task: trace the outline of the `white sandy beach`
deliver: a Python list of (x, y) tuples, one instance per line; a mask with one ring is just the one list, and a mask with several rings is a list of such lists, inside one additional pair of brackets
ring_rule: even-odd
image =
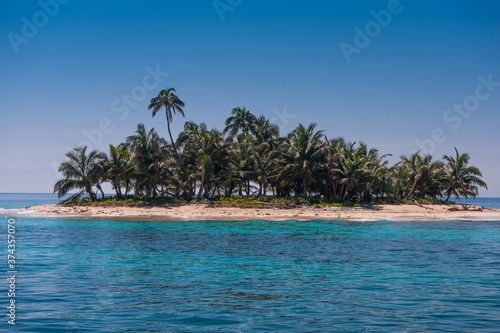
[(23, 215), (40, 216), (80, 217), (113, 219), (162, 220), (168, 221), (175, 220), (284, 220), (292, 219), (299, 220), (326, 219), (363, 220), (453, 220), (457, 219), (472, 220), (500, 220), (500, 210), (483, 208), (474, 206), (468, 206), (468, 210), (464, 210), (461, 205), (376, 205), (365, 207), (314, 207), (304, 206), (287, 209), (270, 207), (244, 208), (218, 205), (196, 204), (182, 204), (176, 205), (167, 204), (159, 206), (145, 206), (141, 207), (119, 206), (101, 206), (97, 205), (81, 206), (43, 205), (18, 210), (17, 214)]

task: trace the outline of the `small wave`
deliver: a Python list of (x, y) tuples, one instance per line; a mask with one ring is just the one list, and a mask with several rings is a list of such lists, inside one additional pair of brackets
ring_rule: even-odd
[(40, 213), (34, 210), (30, 209), (20, 208), (22, 209), (10, 209), (0, 208), (0, 214), (7, 214), (21, 216), (33, 216), (31, 217), (45, 216), (47, 217), (51, 214)]
[(22, 209), (10, 209), (0, 208), (0, 213), (18, 213), (22, 211)]

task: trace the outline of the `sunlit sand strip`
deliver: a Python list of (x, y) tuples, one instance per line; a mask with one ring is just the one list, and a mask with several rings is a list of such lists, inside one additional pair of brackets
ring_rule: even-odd
[[(184, 205), (172, 205), (136, 207), (100, 206), (76, 206), (42, 205), (27, 209), (9, 210), (8, 213), (21, 216), (42, 217), (75, 217), (85, 219), (90, 218), (95, 220), (100, 219), (155, 221), (215, 220), (270, 220), (274, 221), (295, 220), (345, 220), (362, 222), (386, 220), (397, 221), (432, 221), (441, 220), (500, 221), (500, 209), (485, 209), (480, 211), (478, 207), (472, 207), (466, 211), (462, 210), (460, 205), (419, 205), (386, 205), (363, 207), (296, 207), (291, 209), (265, 208), (243, 208), (223, 206), (216, 207), (203, 204), (186, 204)], [(453, 211), (449, 209), (456, 209), (460, 209)]]

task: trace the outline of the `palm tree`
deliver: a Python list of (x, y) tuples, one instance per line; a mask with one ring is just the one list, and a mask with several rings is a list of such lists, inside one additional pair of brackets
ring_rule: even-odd
[(290, 178), (295, 180), (297, 186), (296, 193), (301, 185), (302, 196), (307, 196), (311, 183), (318, 178), (318, 172), (321, 166), (322, 158), (326, 155), (327, 147), (321, 140), (323, 137), (323, 131), (314, 131), (317, 125), (313, 123), (306, 127), (301, 124), (288, 135), (287, 142), (284, 147), (285, 151), (283, 155), (283, 168), (280, 173), (280, 178)]
[(401, 177), (404, 177), (405, 181), (399, 183), (404, 189), (400, 191), (408, 193), (405, 197), (406, 201), (413, 196), (417, 198), (422, 198), (427, 197), (434, 198), (438, 197), (441, 193), (443, 185), (443, 164), (439, 161), (432, 161), (432, 156), (430, 155), (420, 156), (420, 150), (409, 157), (401, 156), (401, 160), (396, 167), (396, 174), (400, 174)]
[[(382, 197), (390, 195), (390, 194), (393, 189), (393, 176), (391, 168), (388, 167), (388, 161), (384, 160), (385, 156), (392, 156), (391, 154), (387, 154), (380, 157), (376, 157), (370, 164), (370, 169), (372, 180), (370, 187), (371, 194), (369, 200), (372, 194), (378, 197)], [(368, 201), (366, 197), (363, 201)]]
[(249, 159), (249, 163), (254, 171), (254, 180), (256, 180), (259, 185), (259, 195), (266, 195), (266, 192), (270, 177), (272, 173), (275, 168), (275, 162), (279, 152), (275, 151), (270, 151), (270, 145), (267, 143), (263, 143), (259, 147), (264, 147), (262, 151), (257, 150), (253, 152)]
[(443, 158), (446, 162), (445, 168), (446, 176), (446, 188), (445, 193), (448, 201), (452, 195), (459, 200), (460, 196), (466, 197), (471, 196), (475, 198), (478, 193), (478, 186), (483, 187), (487, 189), (487, 184), (481, 179), (482, 175), (481, 171), (476, 166), (468, 166), (470, 158), (469, 154), (465, 153), (460, 155), (457, 149), (455, 147), (455, 157), (444, 155)]
[(222, 171), (224, 168), (222, 166), (228, 158), (224, 144), (223, 134), (215, 129), (209, 130), (204, 122), (199, 125), (188, 121), (185, 126), (185, 131), (180, 134), (178, 140), (179, 144), (184, 146), (183, 154), (184, 158), (192, 165), (196, 165), (199, 169), (198, 177), (199, 175), (200, 184), (197, 198), (200, 199), (202, 195), (208, 197), (211, 191), (220, 190)]
[(345, 142), (344, 138), (340, 137), (328, 140), (328, 139), (325, 135), (325, 139), (327, 146), (327, 153), (325, 167), (327, 171), (328, 180), (326, 186), (326, 192), (331, 196), (337, 199), (337, 188), (338, 186), (337, 179), (335, 176), (335, 171), (342, 161), (341, 155), (341, 151), (345, 148)]
[(232, 183), (238, 185), (238, 195), (242, 196), (243, 185), (248, 195), (250, 191), (250, 175), (252, 171), (249, 166), (249, 159), (256, 141), (249, 134), (241, 134), (235, 137), (231, 137), (227, 138), (227, 150), (229, 159), (228, 168), (231, 173), (230, 178)]
[(257, 142), (255, 142), (259, 145), (264, 144), (268, 144), (263, 146), (263, 150), (268, 146), (269, 149), (273, 149), (277, 145), (279, 136), (279, 127), (271, 122), (263, 116), (261, 116), (255, 120), (250, 129)]
[(168, 90), (164, 90), (160, 91), (157, 97), (151, 99), (149, 107), (150, 111), (152, 108), (152, 116), (154, 117), (161, 108), (165, 106), (165, 112), (167, 124), (168, 131), (174, 152), (177, 157), (178, 155), (177, 150), (173, 139), (171, 133), (170, 124), (173, 120), (173, 114), (179, 112), (184, 118), (185, 114), (182, 108), (186, 105), (179, 98), (175, 93), (177, 91), (173, 88), (169, 88)]
[(128, 172), (134, 167), (130, 165), (130, 153), (125, 145), (122, 144), (117, 147), (110, 144), (109, 147), (109, 155), (106, 159), (107, 169), (108, 178), (112, 186), (115, 190), (117, 197), (121, 197), (122, 193), (121, 189), (123, 185)]
[(168, 157), (168, 151), (165, 140), (158, 135), (154, 128), (153, 128), (148, 132), (143, 124), (139, 124), (135, 135), (129, 136), (126, 140), (133, 155), (132, 159), (136, 169), (136, 192), (140, 191), (141, 188), (145, 189), (147, 196), (158, 196), (158, 186), (162, 176), (164, 163)]
[[(401, 156), (401, 161), (399, 164), (403, 169), (407, 169), (405, 171), (405, 175), (409, 176), (409, 180), (411, 180), (411, 187), (407, 193), (405, 199), (409, 199), (412, 195), (416, 187), (418, 180), (420, 176), (422, 163), (421, 158), (419, 151), (408, 157), (404, 155)], [(406, 184), (407, 189), (409, 184), (409, 183)]]
[[(345, 145), (342, 141), (337, 144), (342, 144), (339, 154), (340, 160), (337, 165), (333, 170), (335, 180), (340, 186), (339, 195), (340, 193), (340, 199), (345, 200), (350, 196), (351, 198), (356, 195), (360, 195), (363, 190), (367, 189), (370, 183), (374, 178), (369, 165), (371, 159), (373, 155), (376, 155), (376, 151), (370, 150), (369, 152), (365, 144), (361, 143), (358, 149), (354, 147), (356, 143), (353, 143)], [(335, 146), (335, 141), (331, 143)]]
[(74, 189), (80, 190), (72, 199), (79, 198), (86, 192), (91, 200), (96, 200), (99, 191), (104, 198), (103, 183), (109, 181), (119, 197), (132, 191), (137, 195), (181, 197), (189, 201), (194, 198), (251, 194), (266, 195), (267, 191), (278, 196), (316, 196), (329, 200), (370, 202), (375, 198), (391, 197), (395, 199), (455, 198), (477, 196), (479, 187), (487, 188), (479, 169), (469, 165), (469, 154), (459, 154), (455, 147), (455, 156), (443, 156), (443, 161), (434, 161), (431, 155), (422, 155), (419, 151), (407, 157), (403, 155), (396, 165), (389, 167), (384, 155), (380, 156), (376, 148), (368, 149), (366, 144), (346, 143), (343, 138), (329, 139), (313, 124), (306, 126), (299, 124), (291, 133), (281, 137), (278, 127), (263, 116), (257, 118), (245, 108), (233, 108), (231, 116), (225, 122), (225, 130), (210, 129), (203, 123), (186, 122), (176, 141), (171, 137), (170, 122), (177, 111), (184, 116), (183, 103), (175, 94), (175, 89), (162, 90), (149, 104), (153, 118), (164, 106), (171, 145), (153, 129), (147, 131), (143, 124), (139, 124), (135, 133), (126, 138), (126, 142), (116, 146), (110, 145), (108, 156), (94, 151), (87, 153), (87, 147), (76, 148), (66, 155), (69, 159), (58, 168), (65, 176), (55, 184), (54, 191), (61, 197)]
[(199, 125), (188, 121), (185, 125), (185, 131), (179, 135), (178, 141), (184, 145), (184, 156), (187, 157), (191, 163), (199, 166), (200, 184), (197, 199), (200, 199), (204, 191), (206, 196), (208, 195), (209, 191), (207, 184), (209, 179), (212, 165), (211, 150), (212, 141), (210, 137), (210, 131), (207, 130), (206, 124), (203, 123)]
[(72, 151), (66, 154), (68, 161), (61, 163), (58, 171), (63, 173), (64, 178), (57, 181), (54, 187), (54, 193), (58, 192), (58, 197), (60, 198), (67, 194), (70, 190), (77, 189), (82, 190), (71, 198), (79, 198), (85, 191), (89, 196), (90, 200), (94, 201), (97, 197), (92, 188), (96, 183), (96, 175), (99, 171), (98, 165), (100, 160), (104, 158), (102, 154), (95, 150), (94, 150), (87, 155), (87, 146), (76, 148)]
[(232, 109), (232, 117), (227, 118), (225, 122), (226, 126), (224, 130), (225, 133), (229, 132), (229, 136), (235, 136), (240, 129), (243, 134), (248, 134), (256, 120), (256, 117), (251, 113), (244, 107), (242, 108), (236, 107)]

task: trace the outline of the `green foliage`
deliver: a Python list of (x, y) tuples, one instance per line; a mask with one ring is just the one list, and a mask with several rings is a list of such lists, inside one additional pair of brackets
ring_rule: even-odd
[[(242, 205), (251, 207), (277, 205), (354, 206), (368, 204), (446, 204), (451, 197), (476, 196), (480, 187), (486, 187), (479, 169), (469, 165), (470, 157), (455, 150), (455, 156), (443, 156), (443, 161), (434, 160), (432, 156), (418, 152), (407, 157), (401, 155), (400, 161), (390, 167), (385, 155), (380, 155), (377, 149), (368, 147), (365, 143), (350, 143), (341, 138), (328, 139), (316, 124), (305, 125), (300, 124), (288, 134), (280, 135), (278, 127), (263, 116), (257, 117), (245, 108), (234, 108), (226, 121), (224, 130), (210, 129), (203, 123), (186, 122), (176, 141), (172, 139), (170, 124), (175, 113), (184, 114), (184, 104), (175, 93), (175, 89), (162, 90), (149, 104), (153, 117), (161, 110), (165, 110), (170, 144), (153, 129), (147, 130), (143, 124), (139, 124), (135, 133), (118, 145), (110, 145), (108, 155), (96, 151), (88, 152), (86, 147), (77, 148), (66, 155), (68, 160), (59, 166), (64, 177), (55, 184), (54, 190), (61, 197), (73, 190), (79, 191), (68, 200), (80, 204), (155, 204), (197, 201), (209, 204)], [(105, 198), (101, 185), (107, 182), (111, 184), (116, 193), (115, 198)]]
[(85, 200), (68, 201), (63, 203), (63, 205), (94, 205), (111, 206), (115, 205), (128, 206), (153, 205), (172, 204), (181, 204), (189, 203), (189, 201), (186, 201), (179, 198), (171, 197), (156, 197), (138, 196), (128, 195), (130, 196), (116, 197), (110, 197), (100, 198), (93, 201)]

